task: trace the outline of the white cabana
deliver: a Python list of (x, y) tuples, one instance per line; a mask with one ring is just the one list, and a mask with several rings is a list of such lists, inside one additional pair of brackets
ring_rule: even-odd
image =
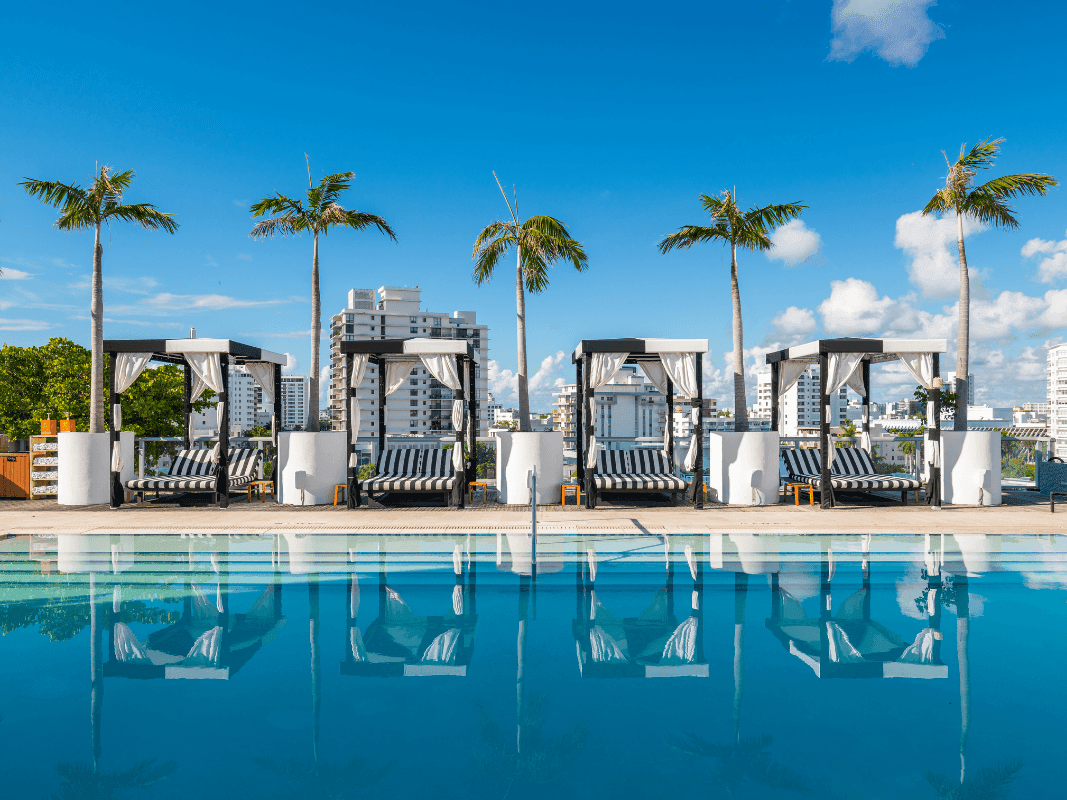
[[(860, 448), (870, 455), (870, 403), (871, 385), (870, 368), (872, 364), (903, 363), (919, 384), (929, 390), (941, 388), (939, 356), (948, 350), (945, 339), (875, 339), (839, 338), (814, 341), (767, 354), (766, 359), (771, 368), (771, 429), (779, 430), (781, 415), (779, 405), (780, 399), (798, 380), (808, 366), (818, 364), (820, 371), (820, 437), (821, 475), (818, 479), (823, 509), (834, 505), (831, 469), (835, 451), (830, 441), (831, 415), (831, 395), (847, 384), (860, 395), (863, 404)], [(940, 391), (931, 391), (928, 405), (925, 456), (928, 464), (927, 504), (937, 507), (941, 506), (940, 481), (941, 460), (940, 445)], [(871, 489), (879, 488), (869, 481), (842, 481), (846, 488), (862, 488), (871, 483)], [(894, 483), (890, 488), (901, 488)]]

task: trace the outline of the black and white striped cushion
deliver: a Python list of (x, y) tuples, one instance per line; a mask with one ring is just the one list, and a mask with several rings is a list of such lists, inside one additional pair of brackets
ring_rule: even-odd
[[(214, 492), (216, 485), (216, 480), (215, 476), (205, 477), (169, 477), (136, 479), (127, 481), (125, 487), (130, 490), (141, 491), (199, 491)], [(229, 490), (232, 491), (246, 485), (253, 479), (250, 475), (229, 478)]]
[(372, 491), (440, 491), (451, 490), (455, 484), (455, 477), (407, 476), (382, 476), (364, 481), (361, 485), (365, 490)]
[(378, 472), (380, 476), (419, 476), (423, 455), (423, 450), (416, 448), (387, 448), (383, 453), (380, 460)]
[(867, 475), (876, 474), (875, 467), (869, 454), (861, 448), (856, 447), (836, 448), (834, 460), (831, 466), (832, 475), (839, 475), (848, 477), (856, 475)]
[[(921, 488), (921, 482), (915, 479), (877, 474), (869, 474), (865, 475), (852, 475), (837, 477), (832, 477), (830, 482), (833, 489), (840, 490), (875, 491), (906, 490), (912, 490)], [(814, 476), (806, 476), (804, 481), (819, 489), (821, 484), (821, 478)]]
[(197, 448), (179, 451), (172, 463), (168, 476), (174, 478), (200, 476), (214, 476), (216, 465), (213, 456), (213, 448)]
[(791, 477), (798, 477), (817, 476), (821, 474), (821, 459), (819, 450), (811, 448), (796, 448), (794, 449), (786, 449), (782, 451), (787, 473)]
[(594, 483), (597, 488), (603, 490), (663, 491), (684, 491), (688, 486), (682, 478), (667, 474), (642, 474), (632, 473), (630, 474), (594, 475)]
[(452, 460), (453, 450), (436, 449), (427, 451), (424, 457), (420, 475), (423, 477), (451, 477), (455, 475), (455, 469)]
[(604, 475), (621, 475), (633, 472), (632, 463), (629, 451), (621, 450), (606, 450), (608, 449), (597, 452), (597, 474)]
[(632, 466), (634, 473), (645, 475), (666, 475), (670, 473), (666, 451), (660, 450), (639, 449), (631, 452)]
[(261, 450), (249, 448), (230, 448), (228, 452), (228, 473), (232, 487), (234, 478), (247, 476), (251, 479), (256, 476), (261, 454)]

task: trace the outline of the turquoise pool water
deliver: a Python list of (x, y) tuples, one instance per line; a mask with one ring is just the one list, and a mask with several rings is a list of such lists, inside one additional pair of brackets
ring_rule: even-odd
[(1067, 548), (1062, 541), (1024, 537), (813, 537), (740, 536), (547, 538), (533, 546), (527, 534), (464, 536), (280, 535), (196, 538), (125, 533), (22, 537), (0, 542), (0, 796), (14, 798), (380, 797), (384, 798), (683, 797), (956, 798), (1057, 796), (1063, 734)]

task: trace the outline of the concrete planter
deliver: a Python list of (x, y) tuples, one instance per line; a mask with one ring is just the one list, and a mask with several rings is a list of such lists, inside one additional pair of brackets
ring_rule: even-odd
[(333, 504), (334, 486), (347, 482), (347, 434), (341, 430), (320, 432), (284, 432), (279, 434), (278, 442), (279, 475), (278, 502), (287, 505), (314, 505)]
[[(60, 432), (58, 436), (58, 504), (80, 506), (110, 503), (110, 433)], [(135, 433), (123, 430), (120, 434), (120, 440), (123, 468), (119, 476), (123, 484), (134, 477), (134, 455)]]
[(497, 472), (497, 488), (500, 502), (505, 504), (526, 505), (531, 504), (531, 493), (528, 482), (529, 471), (536, 469), (537, 479), (537, 504), (559, 504), (564, 471), (563, 448), (563, 433), (559, 431), (549, 432), (516, 432), (498, 433)]
[(1001, 493), (1002, 468), (1001, 457), (1001, 436), (999, 431), (942, 431), (942, 499), (945, 504), (1000, 505), (1002, 500)]
[(779, 432), (766, 432), (713, 432), (709, 434), (709, 458), (706, 466), (709, 476), (708, 499), (717, 502), (744, 506), (777, 504), (779, 500)]

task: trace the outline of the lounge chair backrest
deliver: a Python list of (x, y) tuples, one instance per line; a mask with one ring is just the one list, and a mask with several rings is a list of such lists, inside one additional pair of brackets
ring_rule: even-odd
[(383, 453), (379, 463), (378, 475), (416, 476), (420, 474), (424, 450), (417, 448), (387, 448)]
[(632, 461), (633, 473), (647, 475), (659, 475), (670, 474), (666, 452), (662, 450), (638, 449), (630, 452)]
[(632, 461), (630, 457), (630, 451), (622, 450), (606, 450), (608, 449), (597, 452), (597, 474), (604, 475), (611, 475), (628, 474), (632, 473)]
[(783, 449), (786, 468), (789, 475), (821, 475), (821, 453), (816, 449), (808, 448)]
[(215, 474), (216, 466), (213, 456), (213, 448), (198, 448), (187, 450), (181, 450), (172, 462), (169, 476), (176, 477), (198, 477), (211, 476)]
[(228, 477), (256, 477), (261, 454), (261, 450), (250, 448), (230, 448), (228, 452)]
[(452, 460), (453, 450), (436, 449), (427, 451), (423, 459), (422, 468), (420, 474), (425, 477), (451, 477), (455, 475), (455, 469)]
[(849, 447), (836, 449), (834, 461), (831, 466), (831, 472), (836, 475), (868, 475), (877, 474), (870, 453), (859, 447)]

